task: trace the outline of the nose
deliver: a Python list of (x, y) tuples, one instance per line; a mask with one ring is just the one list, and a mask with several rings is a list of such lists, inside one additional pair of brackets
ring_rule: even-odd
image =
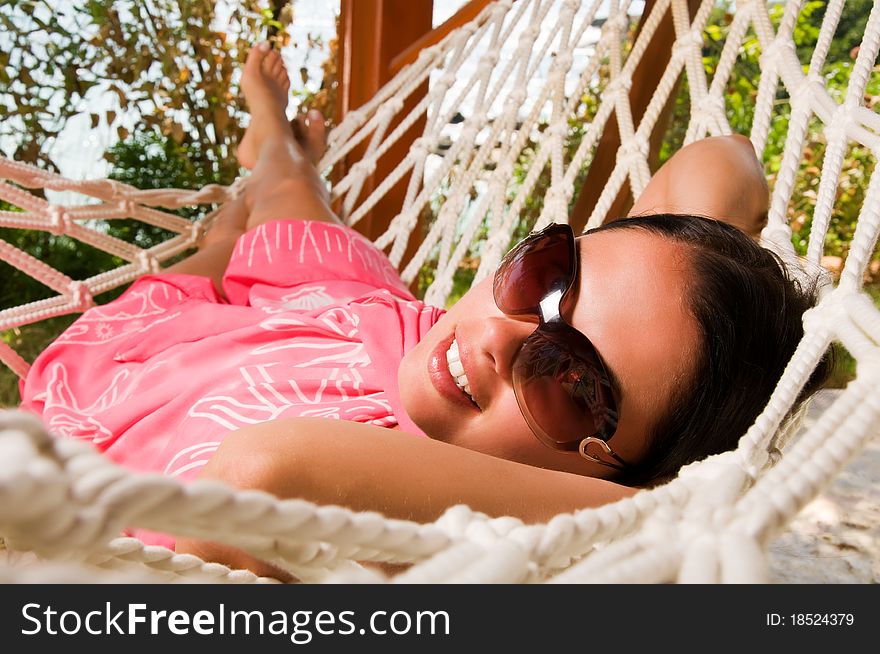
[(475, 343), (480, 356), (486, 358), (498, 376), (508, 382), (512, 380), (512, 369), (514, 360), (524, 341), (537, 329), (537, 318), (516, 318), (508, 316), (493, 316), (482, 320), (479, 332)]

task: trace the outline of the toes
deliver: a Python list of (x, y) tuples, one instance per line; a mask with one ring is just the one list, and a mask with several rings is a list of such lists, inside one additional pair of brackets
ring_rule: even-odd
[(317, 109), (311, 109), (307, 115), (307, 138), (311, 152), (316, 160), (322, 156), (326, 149), (326, 129), (324, 117)]
[(307, 115), (303, 114), (299, 114), (294, 119), (289, 122), (295, 139), (302, 149), (303, 152), (313, 164), (316, 164), (324, 150), (315, 150), (313, 146), (313, 140), (311, 132), (314, 128), (307, 123)]
[(297, 141), (303, 148), (313, 164), (317, 164), (326, 150), (326, 130), (323, 116), (318, 110), (312, 109), (306, 114), (300, 114), (289, 123)]
[(268, 73), (277, 83), (285, 88), (289, 88), (290, 82), (285, 65), (282, 58), (279, 53), (273, 52), (274, 56), (269, 63)]
[(264, 67), (269, 73), (274, 72), (277, 68), (281, 60), (280, 54), (276, 50), (272, 50), (267, 53), (264, 63)]
[(271, 51), (271, 47), (269, 43), (264, 41), (260, 43), (249, 51), (246, 59), (245, 68), (259, 70), (264, 60)]

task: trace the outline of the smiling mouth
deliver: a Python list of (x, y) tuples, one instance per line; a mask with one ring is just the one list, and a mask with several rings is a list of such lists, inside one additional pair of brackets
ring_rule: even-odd
[(461, 362), (457, 341), (453, 339), (451, 344), (446, 353), (446, 357), (450, 374), (453, 379), (456, 386), (469, 398), (471, 402), (476, 403), (471, 393), (470, 385)]

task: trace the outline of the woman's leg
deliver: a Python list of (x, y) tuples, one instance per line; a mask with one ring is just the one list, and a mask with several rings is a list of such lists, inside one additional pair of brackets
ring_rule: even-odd
[(251, 122), (239, 151), (241, 164), (247, 166), (253, 161), (253, 172), (247, 183), (244, 194), (248, 210), (247, 229), (252, 228), (268, 221), (280, 219), (299, 219), (324, 221), (343, 224), (329, 207), (329, 195), (325, 184), (318, 173), (313, 162), (323, 148), (323, 123), (318, 116), (311, 115), (305, 127), (304, 144), (297, 139), (285, 114), (289, 82), (286, 70), (280, 55), (261, 44), (250, 53), (244, 69), (241, 85), (251, 113)]
[(243, 195), (225, 203), (211, 228), (202, 241), (197, 252), (183, 260), (165, 269), (164, 273), (179, 273), (203, 276), (211, 279), (217, 292), (222, 295), (222, 279), (238, 237), (245, 233), (248, 213)]
[(169, 273), (183, 273), (210, 277), (218, 291), (222, 294), (221, 281), (237, 239), (249, 229), (271, 220), (288, 219), (318, 220), (343, 224), (330, 208), (328, 190), (313, 164), (323, 153), (325, 138), (323, 120), (317, 111), (289, 123), (285, 113), (288, 98), (289, 80), (280, 54), (260, 44), (250, 52), (244, 69), (241, 86), (251, 114), (251, 122), (240, 145), (238, 155), (243, 166), (252, 170), (242, 195), (226, 204), (202, 243), (197, 253), (165, 270)]

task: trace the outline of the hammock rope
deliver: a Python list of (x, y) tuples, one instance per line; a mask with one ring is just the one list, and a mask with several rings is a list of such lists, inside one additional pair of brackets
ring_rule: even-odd
[[(8, 547), (0, 571), (2, 580), (32, 580), (41, 565), (64, 565), (64, 575), (91, 580), (133, 578), (247, 583), (272, 581), (115, 535), (130, 526), (229, 543), (282, 566), (304, 581), (427, 583), (436, 582), (765, 582), (768, 578), (766, 546), (877, 434), (880, 416), (880, 314), (861, 285), (880, 233), (880, 183), (873, 174), (838, 285), (824, 281), (819, 305), (804, 315), (805, 334), (767, 405), (735, 450), (685, 467), (675, 480), (611, 505), (559, 515), (542, 525), (527, 525), (511, 517), (491, 518), (462, 506), (452, 507), (432, 525), (408, 522), (198, 481), (185, 485), (167, 477), (130, 472), (103, 459), (88, 443), (53, 438), (35, 418), (14, 411), (0, 412), (0, 533)], [(615, 116), (621, 144), (609, 178), (586, 224), (598, 226), (626, 182), (638, 196), (650, 180), (649, 140), (682, 73), (689, 83), (692, 110), (684, 143), (730, 132), (723, 98), (742, 44), (751, 31), (759, 41), (761, 74), (750, 138), (759, 156), (764, 151), (783, 88), (790, 107), (788, 131), (762, 243), (782, 256), (792, 271), (803, 275), (820, 265), (846, 150), (855, 143), (869, 150), (874, 163), (880, 150), (880, 119), (863, 101), (880, 47), (880, 6), (872, 9), (843, 101), (835, 101), (821, 74), (845, 2), (830, 1), (807, 71), (798, 59), (792, 36), (803, 2), (789, 1), (777, 29), (763, 0), (740, 1), (711, 82), (703, 68), (701, 48), (714, 2), (705, 0), (691, 20), (686, 0), (657, 0), (632, 44), (628, 44), (630, 2), (554, 0), (497, 0), (472, 21), (425, 50), (363, 106), (349, 113), (332, 133), (320, 169), (329, 170), (361, 146), (365, 153), (332, 188), (347, 223), (356, 226), (399, 181), (408, 178), (403, 208), (376, 240), (410, 283), (424, 266), (433, 264), (434, 276), (425, 301), (442, 306), (453, 289), (454, 276), (468, 256), (479, 259), (475, 282), (496, 268), (543, 176), (548, 184), (535, 226), (567, 221), (578, 174), (590, 163), (609, 120)], [(79, 282), (0, 240), (0, 257), (57, 292), (57, 296), (0, 312), (0, 331), (92, 307), (94, 296), (132, 280), (198, 243), (218, 211), (192, 222), (162, 209), (219, 204), (238, 194), (245, 179), (227, 188), (143, 191), (111, 180), (75, 181), (20, 163), (0, 158), (0, 197), (24, 211), (0, 213), (0, 226), (60, 233), (123, 258), (128, 264)], [(811, 119), (821, 120), (827, 141), (805, 263), (797, 258), (786, 217)], [(806, 430), (788, 414), (830, 343), (838, 342), (858, 361), (858, 376)], [(639, 122), (634, 119), (629, 93), (635, 71), (666, 12), (671, 10), (676, 38), (669, 61)], [(179, 234), (146, 251), (103, 233), (90, 222), (130, 217)], [(368, 193), (363, 192), (379, 158), (422, 118), (426, 128), (397, 167)], [(65, 207), (37, 197), (25, 188), (85, 194), (99, 203)], [(409, 260), (404, 261), (421, 214), (440, 197), (442, 205)], [(0, 340), (0, 359), (23, 377), (29, 364)], [(515, 166), (527, 148), (535, 148), (524, 179), (513, 182)], [(411, 563), (394, 576), (359, 562)], [(586, 118), (578, 110), (584, 93), (600, 98), (594, 114)], [(565, 150), (575, 120), (585, 124), (576, 150)], [(404, 114), (405, 101), (428, 81), (430, 90)], [(455, 135), (449, 126), (458, 111), (465, 115)], [(588, 40), (594, 45), (588, 61), (579, 54)], [(603, 61), (609, 78), (597, 88)]]

